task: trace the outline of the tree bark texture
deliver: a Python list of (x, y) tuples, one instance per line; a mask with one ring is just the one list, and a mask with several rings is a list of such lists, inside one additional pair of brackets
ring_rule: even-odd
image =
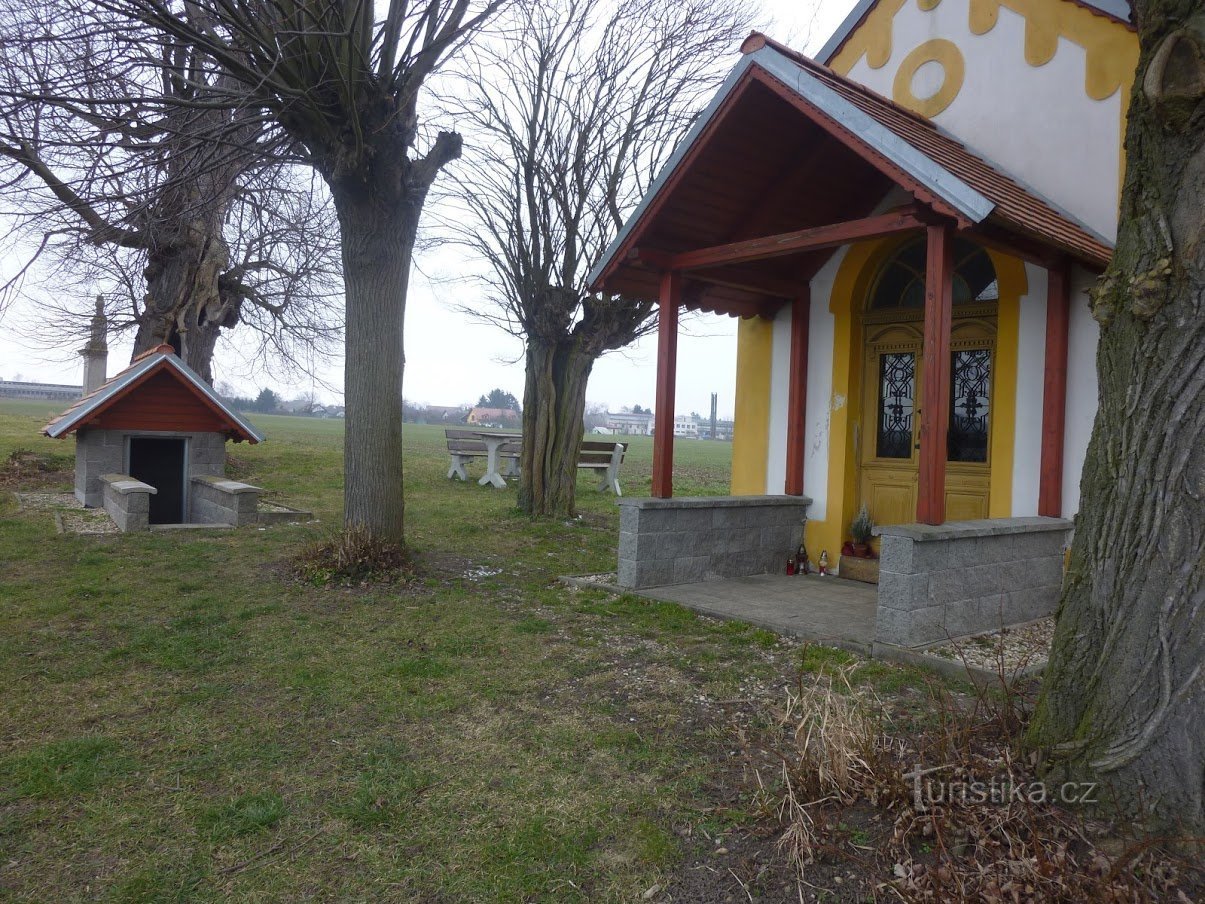
[(1052, 776), (1101, 783), (1102, 799), (1158, 831), (1202, 833), (1205, 792), (1205, 692), (1201, 676), (1205, 651), (1205, 560), (1205, 219), (1205, 27), (1198, 0), (1134, 0), (1141, 52), (1127, 128), (1127, 165), (1117, 246), (1111, 266), (1091, 295), (1092, 312), (1102, 327), (1098, 352), (1099, 407), (1081, 479), (1081, 507), (1059, 609), (1055, 641), (1030, 739), (1045, 751)]
[(376, 537), (401, 544), (404, 514), (402, 430), (404, 354), (403, 325), (411, 257), (422, 205), (397, 205), (358, 193), (352, 196), (338, 190), (334, 195), (341, 228), (346, 312), (345, 400), (345, 528), (363, 527)]
[(581, 449), (588, 380), (596, 357), (583, 350), (579, 338), (571, 334), (555, 341), (529, 337), (526, 350), (523, 425), (524, 438), (521, 459), (520, 509), (534, 516), (569, 517), (574, 516), (578, 457)]
[(237, 296), (227, 296), (221, 291), (220, 276), (230, 263), (219, 223), (214, 231), (190, 228), (182, 240), (151, 251), (144, 271), (147, 292), (139, 317), (133, 352), (135, 357), (163, 342), (172, 345), (181, 359), (209, 383), (213, 382), (212, 359), (221, 328), (237, 325), (240, 302)]
[[(223, 231), (240, 170), (247, 164), (246, 155), (230, 149), (211, 151), (206, 141), (229, 125), (235, 128), (228, 141), (252, 140), (259, 130), (255, 123), (238, 125), (238, 116), (219, 107), (195, 110), (180, 106), (169, 112), (165, 178), (151, 207), (145, 228), (147, 261), (144, 271), (146, 294), (135, 339), (134, 357), (163, 342), (173, 346), (179, 356), (207, 382), (213, 383), (212, 358), (221, 327), (233, 328), (238, 322), (241, 296), (223, 289), (222, 276), (230, 266), (230, 250)], [(219, 78), (219, 85), (229, 88), (237, 84), (226, 74)], [(176, 92), (190, 92), (188, 88), (174, 82)]]

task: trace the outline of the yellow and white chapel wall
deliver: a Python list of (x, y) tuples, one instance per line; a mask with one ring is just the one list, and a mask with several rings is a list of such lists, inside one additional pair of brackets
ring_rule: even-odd
[[(882, 0), (833, 61), (833, 68), (930, 117), (974, 149), (1109, 239), (1115, 235), (1122, 157), (1123, 100), (1128, 100), (1137, 42), (1129, 30), (1065, 0)], [(805, 494), (812, 498), (807, 539), (813, 555), (838, 549), (853, 515), (855, 471), (851, 439), (856, 420), (860, 327), (847, 308), (866, 284), (877, 259), (874, 247), (842, 247), (812, 280), (804, 473)], [(998, 329), (991, 516), (1017, 517), (1037, 514), (1040, 461), (1047, 280), (1046, 270), (992, 253), (999, 269), (1007, 271), (1012, 298), (1002, 301)], [(784, 493), (791, 310), (785, 305), (773, 322), (742, 320), (738, 337), (737, 421), (734, 439), (732, 493)], [(1095, 359), (1098, 330), (1085, 296), (1095, 277), (1078, 268), (1073, 271), (1064, 452), (1063, 514), (1070, 518), (1078, 510), (1079, 480), (1097, 404)], [(883, 205), (902, 201), (894, 192)]]
[(1122, 124), (1137, 60), (1137, 37), (1123, 25), (1067, 0), (881, 0), (831, 61), (832, 68), (936, 122), (968, 146), (1111, 241), (1115, 237), (1122, 164)]
[[(864, 292), (887, 253), (889, 241), (840, 248), (812, 280), (804, 454), (804, 492), (811, 500), (807, 543), (815, 556), (824, 548), (834, 553), (845, 539), (857, 505), (857, 467), (854, 437), (861, 421), (860, 386), (862, 363), (860, 313)], [(1040, 465), (1047, 273), (1044, 269), (992, 252), (1002, 286), (998, 322), (991, 450), (993, 469), (990, 509), (991, 517), (1036, 516)], [(744, 452), (734, 450), (733, 494), (783, 494), (787, 472), (786, 445), (792, 310), (785, 305), (772, 322), (757, 320), (741, 321), (749, 332), (741, 342), (746, 365), (738, 380), (737, 442)], [(1078, 481), (1096, 404), (1095, 367), (1070, 367), (1063, 495), (1065, 513), (1075, 513), (1078, 500)], [(1074, 306), (1069, 360), (1095, 354), (1095, 327), (1085, 303)], [(1079, 300), (1090, 283), (1090, 274), (1077, 272), (1072, 284)], [(1081, 309), (1087, 323), (1077, 322)]]

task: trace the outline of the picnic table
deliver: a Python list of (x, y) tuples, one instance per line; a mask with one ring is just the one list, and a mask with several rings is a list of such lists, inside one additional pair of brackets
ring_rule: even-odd
[(498, 469), (499, 455), (499, 450), (504, 444), (522, 440), (522, 433), (487, 431), (470, 431), (486, 445), (486, 472), (478, 481), (479, 485), (491, 484), (497, 488), (506, 488), (505, 476), (517, 476), (516, 469), (517, 458), (507, 456), (507, 474), (503, 475)]
[[(448, 479), (469, 480), (466, 466), (474, 460), (485, 457), (486, 461), (486, 472), (478, 481), (479, 485), (491, 485), (500, 489), (506, 487), (506, 478), (519, 476), (518, 469), (522, 436), (521, 432), (448, 428), (445, 432), (450, 460)], [(628, 447), (627, 443), (583, 440), (576, 468), (596, 471), (600, 477), (599, 490), (603, 492), (609, 489), (617, 496), (621, 495), (618, 475)]]

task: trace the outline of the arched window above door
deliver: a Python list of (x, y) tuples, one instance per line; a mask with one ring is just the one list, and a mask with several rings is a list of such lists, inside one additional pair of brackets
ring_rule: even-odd
[[(882, 267), (870, 295), (868, 310), (919, 310), (924, 308), (925, 286), (925, 269), (927, 249), (925, 237), (921, 236), (903, 243)], [(953, 301), (955, 305), (973, 303), (990, 303), (998, 300), (998, 288), (995, 270), (987, 253), (981, 248), (961, 238), (954, 238), (953, 243), (954, 258)]]

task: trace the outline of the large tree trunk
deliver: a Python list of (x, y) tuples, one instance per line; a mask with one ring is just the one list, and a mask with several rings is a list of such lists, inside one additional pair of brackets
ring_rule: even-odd
[(409, 270), (421, 203), (392, 206), (382, 200), (336, 191), (334, 196), (341, 228), (346, 314), (345, 395), (345, 527), (364, 527), (375, 537), (400, 544), (403, 540), (403, 515), (402, 390), (404, 366), (403, 327)]
[(1201, 674), (1205, 657), (1205, 387), (1205, 103), (1205, 34), (1198, 0), (1134, 0), (1142, 52), (1127, 128), (1127, 171), (1118, 241), (1112, 265), (1093, 294), (1093, 314), (1102, 325), (1098, 358), (1100, 404), (1082, 476), (1081, 503), (1050, 663), (1031, 737), (1046, 752), (1052, 776), (1100, 783), (1103, 797), (1156, 830), (1202, 832), (1205, 788), (1205, 691)]
[(568, 517), (574, 515), (578, 457), (581, 449), (587, 386), (595, 358), (582, 350), (575, 337), (568, 336), (556, 343), (530, 337), (527, 343), (519, 504), (523, 511), (534, 516)]
[(239, 302), (235, 297), (223, 297), (219, 277), (229, 264), (227, 247), (218, 224), (214, 233), (189, 235), (190, 241), (178, 242), (150, 252), (145, 272), (147, 293), (139, 317), (133, 352), (134, 357), (162, 343), (172, 345), (180, 357), (208, 383), (213, 383), (212, 359), (221, 328), (235, 326), (238, 320)]

